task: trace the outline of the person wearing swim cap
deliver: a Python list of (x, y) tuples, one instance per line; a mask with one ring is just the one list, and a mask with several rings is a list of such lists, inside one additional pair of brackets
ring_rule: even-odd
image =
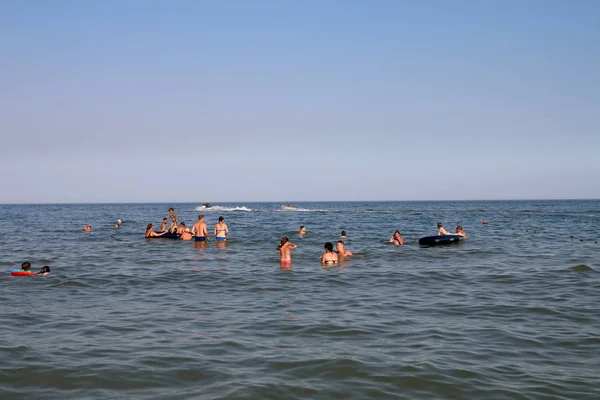
[(115, 224), (115, 228), (119, 228), (121, 226), (122, 222), (120, 219), (118, 219)]

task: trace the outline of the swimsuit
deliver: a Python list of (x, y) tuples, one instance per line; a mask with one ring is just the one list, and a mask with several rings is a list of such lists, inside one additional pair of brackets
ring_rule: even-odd
[(204, 236), (196, 236), (195, 239), (195, 241), (206, 241), (206, 237)]
[(218, 241), (226, 241), (226, 237), (218, 237), (218, 236), (214, 238)]
[(280, 262), (283, 263), (291, 263), (291, 259), (289, 260), (284, 259), (280, 259)]

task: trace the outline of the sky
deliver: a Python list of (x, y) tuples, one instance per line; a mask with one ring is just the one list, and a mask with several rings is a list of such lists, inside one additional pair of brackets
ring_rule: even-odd
[(600, 1), (508, 0), (501, 1), (463, 0), (356, 0), (90, 1), (0, 0), (0, 203), (155, 202), (348, 201), (387, 200), (600, 199)]

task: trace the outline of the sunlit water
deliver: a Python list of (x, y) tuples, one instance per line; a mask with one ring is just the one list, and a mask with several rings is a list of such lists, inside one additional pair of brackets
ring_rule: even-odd
[[(600, 399), (600, 277), (600, 201), (527, 201), (519, 202), (429, 202), (297, 203), (298, 211), (284, 211), (278, 203), (214, 204), (212, 211), (190, 204), (43, 205), (0, 206), (0, 327), (0, 398), (23, 398), (378, 399)], [(204, 212), (211, 231), (219, 215), (224, 215), (231, 237), (224, 248), (216, 247), (213, 239), (205, 249), (192, 242), (143, 238), (146, 223), (158, 225), (170, 205), (189, 226)], [(336, 242), (342, 229), (348, 231), (347, 247), (357, 255), (341, 266), (324, 269), (318, 261), (326, 241)], [(465, 243), (427, 248), (418, 246), (418, 238), (435, 234), (438, 219), (450, 230), (460, 223), (469, 236)], [(299, 246), (292, 253), (292, 270), (280, 270), (277, 245), (284, 234)], [(9, 273), (28, 260), (36, 271), (49, 264), (53, 274), (45, 277), (12, 277)], [(387, 242), (396, 228), (402, 232), (406, 245), (397, 248)], [(311, 232), (304, 238), (296, 237), (300, 224)], [(91, 233), (81, 231), (85, 223), (93, 226)], [(124, 222), (120, 229), (112, 227), (119, 217)]]

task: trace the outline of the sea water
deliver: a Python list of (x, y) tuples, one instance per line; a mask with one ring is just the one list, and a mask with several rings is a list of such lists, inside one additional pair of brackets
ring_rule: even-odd
[[(197, 204), (128, 204), (0, 205), (0, 398), (308, 399), (600, 399), (600, 233), (600, 201), (470, 201), (466, 202), (373, 202), (295, 203), (296, 210), (283, 210), (280, 203), (216, 203), (208, 210)], [(231, 231), (226, 245), (211, 240), (206, 245), (169, 239), (144, 239), (144, 230), (149, 222), (157, 229), (170, 206), (189, 227), (204, 213), (210, 233), (221, 214)], [(347, 231), (346, 247), (356, 255), (337, 267), (323, 268), (319, 261), (325, 241), (336, 243), (342, 230)], [(467, 241), (447, 246), (419, 247), (418, 238), (436, 234), (438, 220), (450, 231), (461, 224), (468, 235)], [(291, 270), (281, 270), (276, 246), (284, 235), (296, 244)], [(11, 277), (9, 271), (31, 261), (33, 271), (49, 264), (52, 274), (44, 277)], [(388, 241), (396, 229), (402, 233), (406, 245), (395, 247)], [(300, 239), (296, 233), (303, 224), (310, 233)], [(118, 230), (113, 225), (118, 218), (124, 222)], [(92, 225), (92, 232), (82, 232), (85, 224)]]

